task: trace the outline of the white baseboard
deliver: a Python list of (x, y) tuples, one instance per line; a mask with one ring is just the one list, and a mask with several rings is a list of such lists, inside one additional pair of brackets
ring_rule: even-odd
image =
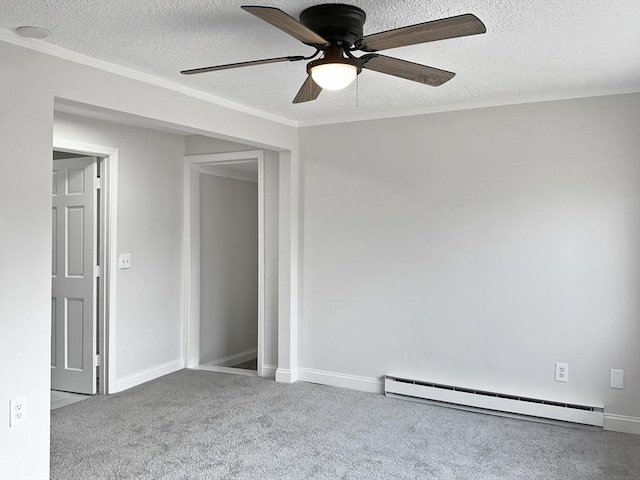
[(257, 358), (257, 348), (256, 348), (223, 358), (209, 362), (204, 363), (204, 365), (217, 366), (225, 367), (229, 367), (252, 360)]
[(317, 370), (305, 368), (298, 368), (298, 379), (307, 382), (352, 389), (367, 392), (380, 394), (384, 393), (384, 383), (382, 379), (367, 377), (363, 377), (326, 371)]
[(604, 413), (604, 430), (626, 433), (640, 435), (640, 418), (613, 414)]
[[(297, 380), (325, 385), (351, 389), (380, 394), (384, 394), (384, 380), (380, 378), (363, 377), (326, 371), (303, 368), (297, 368)], [(640, 435), (640, 418), (604, 413), (604, 430)], [(289, 371), (284, 369), (278, 369), (276, 373), (276, 381), (280, 381), (288, 383), (292, 383), (291, 379), (288, 377)]]
[(111, 393), (118, 393), (133, 387), (155, 379), (174, 372), (184, 368), (184, 364), (183, 359), (178, 359), (152, 368), (120, 379), (116, 379), (115, 391)]
[(292, 370), (280, 368), (277, 368), (275, 372), (275, 381), (282, 383), (293, 383), (298, 380), (297, 370)]
[(268, 378), (275, 379), (276, 375), (277, 367), (276, 365), (265, 365), (267, 364), (263, 365), (263, 378)]

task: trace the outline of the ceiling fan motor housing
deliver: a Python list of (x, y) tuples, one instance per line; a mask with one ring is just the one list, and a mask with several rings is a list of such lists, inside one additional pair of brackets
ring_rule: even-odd
[(361, 9), (354, 6), (343, 4), (321, 4), (305, 9), (300, 15), (300, 19), (301, 23), (331, 43), (332, 46), (341, 46), (348, 48), (352, 46), (357, 38), (363, 37), (363, 28), (366, 18), (365, 12)]
[(357, 75), (361, 73), (363, 65), (363, 61), (360, 59), (352, 56), (345, 58), (343, 54), (343, 47), (332, 47), (327, 48), (322, 58), (312, 61), (307, 64), (307, 72), (310, 76), (314, 67), (326, 64), (344, 64), (351, 65), (356, 68)]

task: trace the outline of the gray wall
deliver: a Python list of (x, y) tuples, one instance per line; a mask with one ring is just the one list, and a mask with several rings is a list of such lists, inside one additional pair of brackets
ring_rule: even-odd
[(78, 158), (86, 156), (87, 155), (81, 154), (77, 154), (65, 152), (57, 151), (53, 151), (53, 160), (67, 159), (72, 158)]
[[(184, 126), (192, 131), (209, 132), (264, 148), (293, 150), (290, 163), (297, 163), (297, 131), (294, 127), (273, 122), (224, 107), (162, 87), (2, 41), (0, 45), (0, 266), (0, 404), (4, 410), (12, 398), (28, 397), (29, 420), (18, 428), (9, 428), (9, 415), (0, 415), (0, 477), (16, 479), (49, 478), (50, 377), (51, 239), (51, 157), (54, 99), (61, 102), (96, 106), (102, 109), (146, 119), (160, 126)], [(283, 329), (293, 328), (295, 317), (285, 316)], [(170, 186), (182, 178), (181, 172), (171, 171)], [(154, 205), (138, 206), (141, 215), (153, 211)], [(152, 285), (165, 288), (165, 276), (160, 276)], [(171, 225), (170, 239), (181, 228), (179, 223)], [(172, 281), (181, 277), (181, 268), (171, 271)], [(181, 198), (171, 202), (170, 208), (180, 208)], [(143, 182), (157, 180), (152, 171), (149, 178), (139, 178)], [(297, 259), (287, 257), (283, 263), (295, 263)], [(159, 265), (163, 259), (153, 259)], [(155, 192), (148, 198), (156, 199)]]
[(225, 153), (242, 151), (255, 150), (255, 148), (248, 145), (200, 135), (190, 135), (185, 138), (186, 142), (186, 151), (188, 155), (195, 155), (219, 153)]
[[(277, 152), (265, 151), (264, 165), (265, 197), (265, 204), (264, 208), (265, 222), (265, 341), (264, 364), (274, 370), (278, 363), (278, 267), (279, 257), (278, 253), (279, 233), (279, 166)], [(255, 147), (199, 135), (193, 135), (185, 137), (185, 155), (195, 155), (255, 150)]]
[[(386, 373), (407, 374), (437, 382), (571, 402), (604, 405), (607, 413), (640, 417), (640, 141), (640, 96), (634, 94), (501, 107), (403, 118), (304, 128), (300, 129), (300, 155), (303, 172), (303, 306), (299, 331), (300, 367), (374, 378)], [(625, 390), (609, 389), (610, 368), (625, 369)], [(554, 382), (555, 361), (569, 363), (569, 384)]]
[(257, 348), (258, 316), (258, 295), (257, 291), (258, 273), (258, 183), (243, 181), (200, 173), (200, 236), (201, 254), (200, 319), (200, 364), (215, 361)]
[(184, 146), (184, 137), (142, 128), (123, 125), (56, 112), (53, 131), (56, 137), (92, 144), (111, 146), (119, 148), (119, 174), (118, 251), (131, 254), (132, 269), (119, 271), (117, 289), (116, 370), (116, 386), (121, 382), (170, 362), (182, 363), (182, 257), (183, 187), (182, 170)]

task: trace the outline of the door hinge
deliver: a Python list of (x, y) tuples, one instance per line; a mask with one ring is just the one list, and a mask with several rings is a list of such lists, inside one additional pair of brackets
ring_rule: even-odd
[(95, 184), (95, 189), (101, 189), (102, 187), (102, 181), (101, 177), (96, 177), (95, 179), (94, 186)]
[(96, 265), (94, 268), (95, 277), (98, 278), (102, 277), (101, 276), (102, 270), (100, 265)]
[(101, 355), (97, 354), (95, 357), (94, 366), (97, 367), (101, 366)]

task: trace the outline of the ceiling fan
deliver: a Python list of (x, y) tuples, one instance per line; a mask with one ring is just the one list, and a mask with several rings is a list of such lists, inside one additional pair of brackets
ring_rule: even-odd
[[(473, 14), (466, 14), (399, 28), (363, 36), (363, 27), (366, 17), (365, 11), (355, 6), (340, 4), (320, 4), (306, 9), (300, 14), (300, 22), (278, 8), (259, 6), (242, 6), (241, 8), (308, 45), (315, 48), (316, 52), (310, 56), (288, 56), (184, 70), (182, 74), (188, 75), (272, 63), (311, 60), (307, 65), (307, 78), (292, 102), (299, 103), (315, 100), (323, 89), (338, 90), (347, 87), (363, 69), (367, 69), (433, 86), (439, 86), (454, 77), (455, 73), (375, 53), (381, 50), (446, 39), (486, 33), (485, 25)], [(356, 51), (366, 52), (358, 58), (352, 54)], [(322, 57), (313, 61), (321, 52)]]

